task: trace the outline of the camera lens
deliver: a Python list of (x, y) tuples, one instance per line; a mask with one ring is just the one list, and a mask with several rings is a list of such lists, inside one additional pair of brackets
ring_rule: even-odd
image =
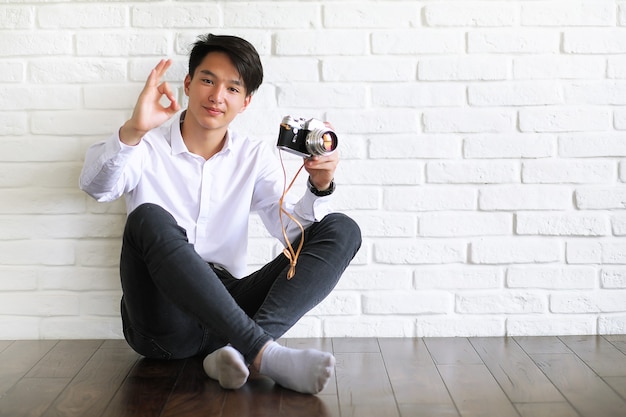
[(337, 136), (334, 131), (327, 129), (313, 129), (307, 135), (305, 144), (308, 151), (311, 155), (326, 155), (332, 153), (337, 148), (338, 142)]

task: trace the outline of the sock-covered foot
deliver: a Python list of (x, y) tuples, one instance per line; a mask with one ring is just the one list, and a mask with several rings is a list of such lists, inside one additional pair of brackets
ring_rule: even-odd
[(332, 354), (311, 349), (303, 350), (293, 349), (282, 346), (275, 342), (270, 342), (266, 347), (261, 358), (260, 373), (266, 375), (282, 386), (301, 393), (316, 394), (323, 390), (332, 376), (334, 371), (335, 359)]
[(227, 389), (237, 389), (245, 384), (249, 375), (249, 371), (246, 365), (243, 357), (237, 350), (230, 346), (226, 346), (213, 352), (206, 357), (203, 362), (203, 367), (207, 375), (211, 378), (219, 381), (221, 387)]

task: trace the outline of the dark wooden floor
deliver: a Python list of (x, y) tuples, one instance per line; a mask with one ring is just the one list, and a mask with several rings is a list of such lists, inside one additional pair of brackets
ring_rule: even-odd
[(0, 341), (0, 417), (70, 416), (83, 417), (162, 416), (211, 416), (234, 417), (259, 416), (297, 416), (414, 417), (418, 416), (553, 417), (626, 417), (626, 336), (569, 336), (563, 337), (381, 339), (286, 339), (282, 342), (293, 347), (314, 347), (334, 352), (337, 359), (336, 377), (319, 396), (301, 395), (274, 385), (269, 379), (255, 374), (241, 390), (226, 391), (203, 374), (200, 359), (162, 362), (143, 359), (129, 349), (124, 341)]

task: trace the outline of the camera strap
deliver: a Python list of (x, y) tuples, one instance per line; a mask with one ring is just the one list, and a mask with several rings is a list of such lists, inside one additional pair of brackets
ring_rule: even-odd
[[(298, 176), (304, 167), (304, 162), (296, 173), (288, 187), (287, 186), (287, 178), (285, 166), (282, 157), (282, 151), (279, 151), (280, 160), (283, 172), (284, 179), (283, 192), (279, 202), (279, 217), (283, 235), (285, 241), (287, 246), (283, 250), (283, 254), (286, 256), (290, 263), (290, 268), (287, 274), (287, 279), (290, 280), (295, 274), (295, 270), (296, 264), (304, 243), (304, 229), (301, 223), (297, 219), (284, 209), (283, 204), (285, 196), (289, 192)], [(301, 231), (301, 237), (297, 249), (294, 249), (289, 240), (283, 221), (283, 213), (291, 220), (297, 224)]]

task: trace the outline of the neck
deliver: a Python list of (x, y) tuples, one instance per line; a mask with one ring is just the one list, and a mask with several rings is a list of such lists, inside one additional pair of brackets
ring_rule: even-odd
[(198, 155), (208, 160), (223, 148), (226, 138), (227, 128), (214, 130), (208, 130), (195, 125), (189, 120), (185, 120), (184, 115), (181, 119), (181, 133), (185, 144), (190, 152)]

